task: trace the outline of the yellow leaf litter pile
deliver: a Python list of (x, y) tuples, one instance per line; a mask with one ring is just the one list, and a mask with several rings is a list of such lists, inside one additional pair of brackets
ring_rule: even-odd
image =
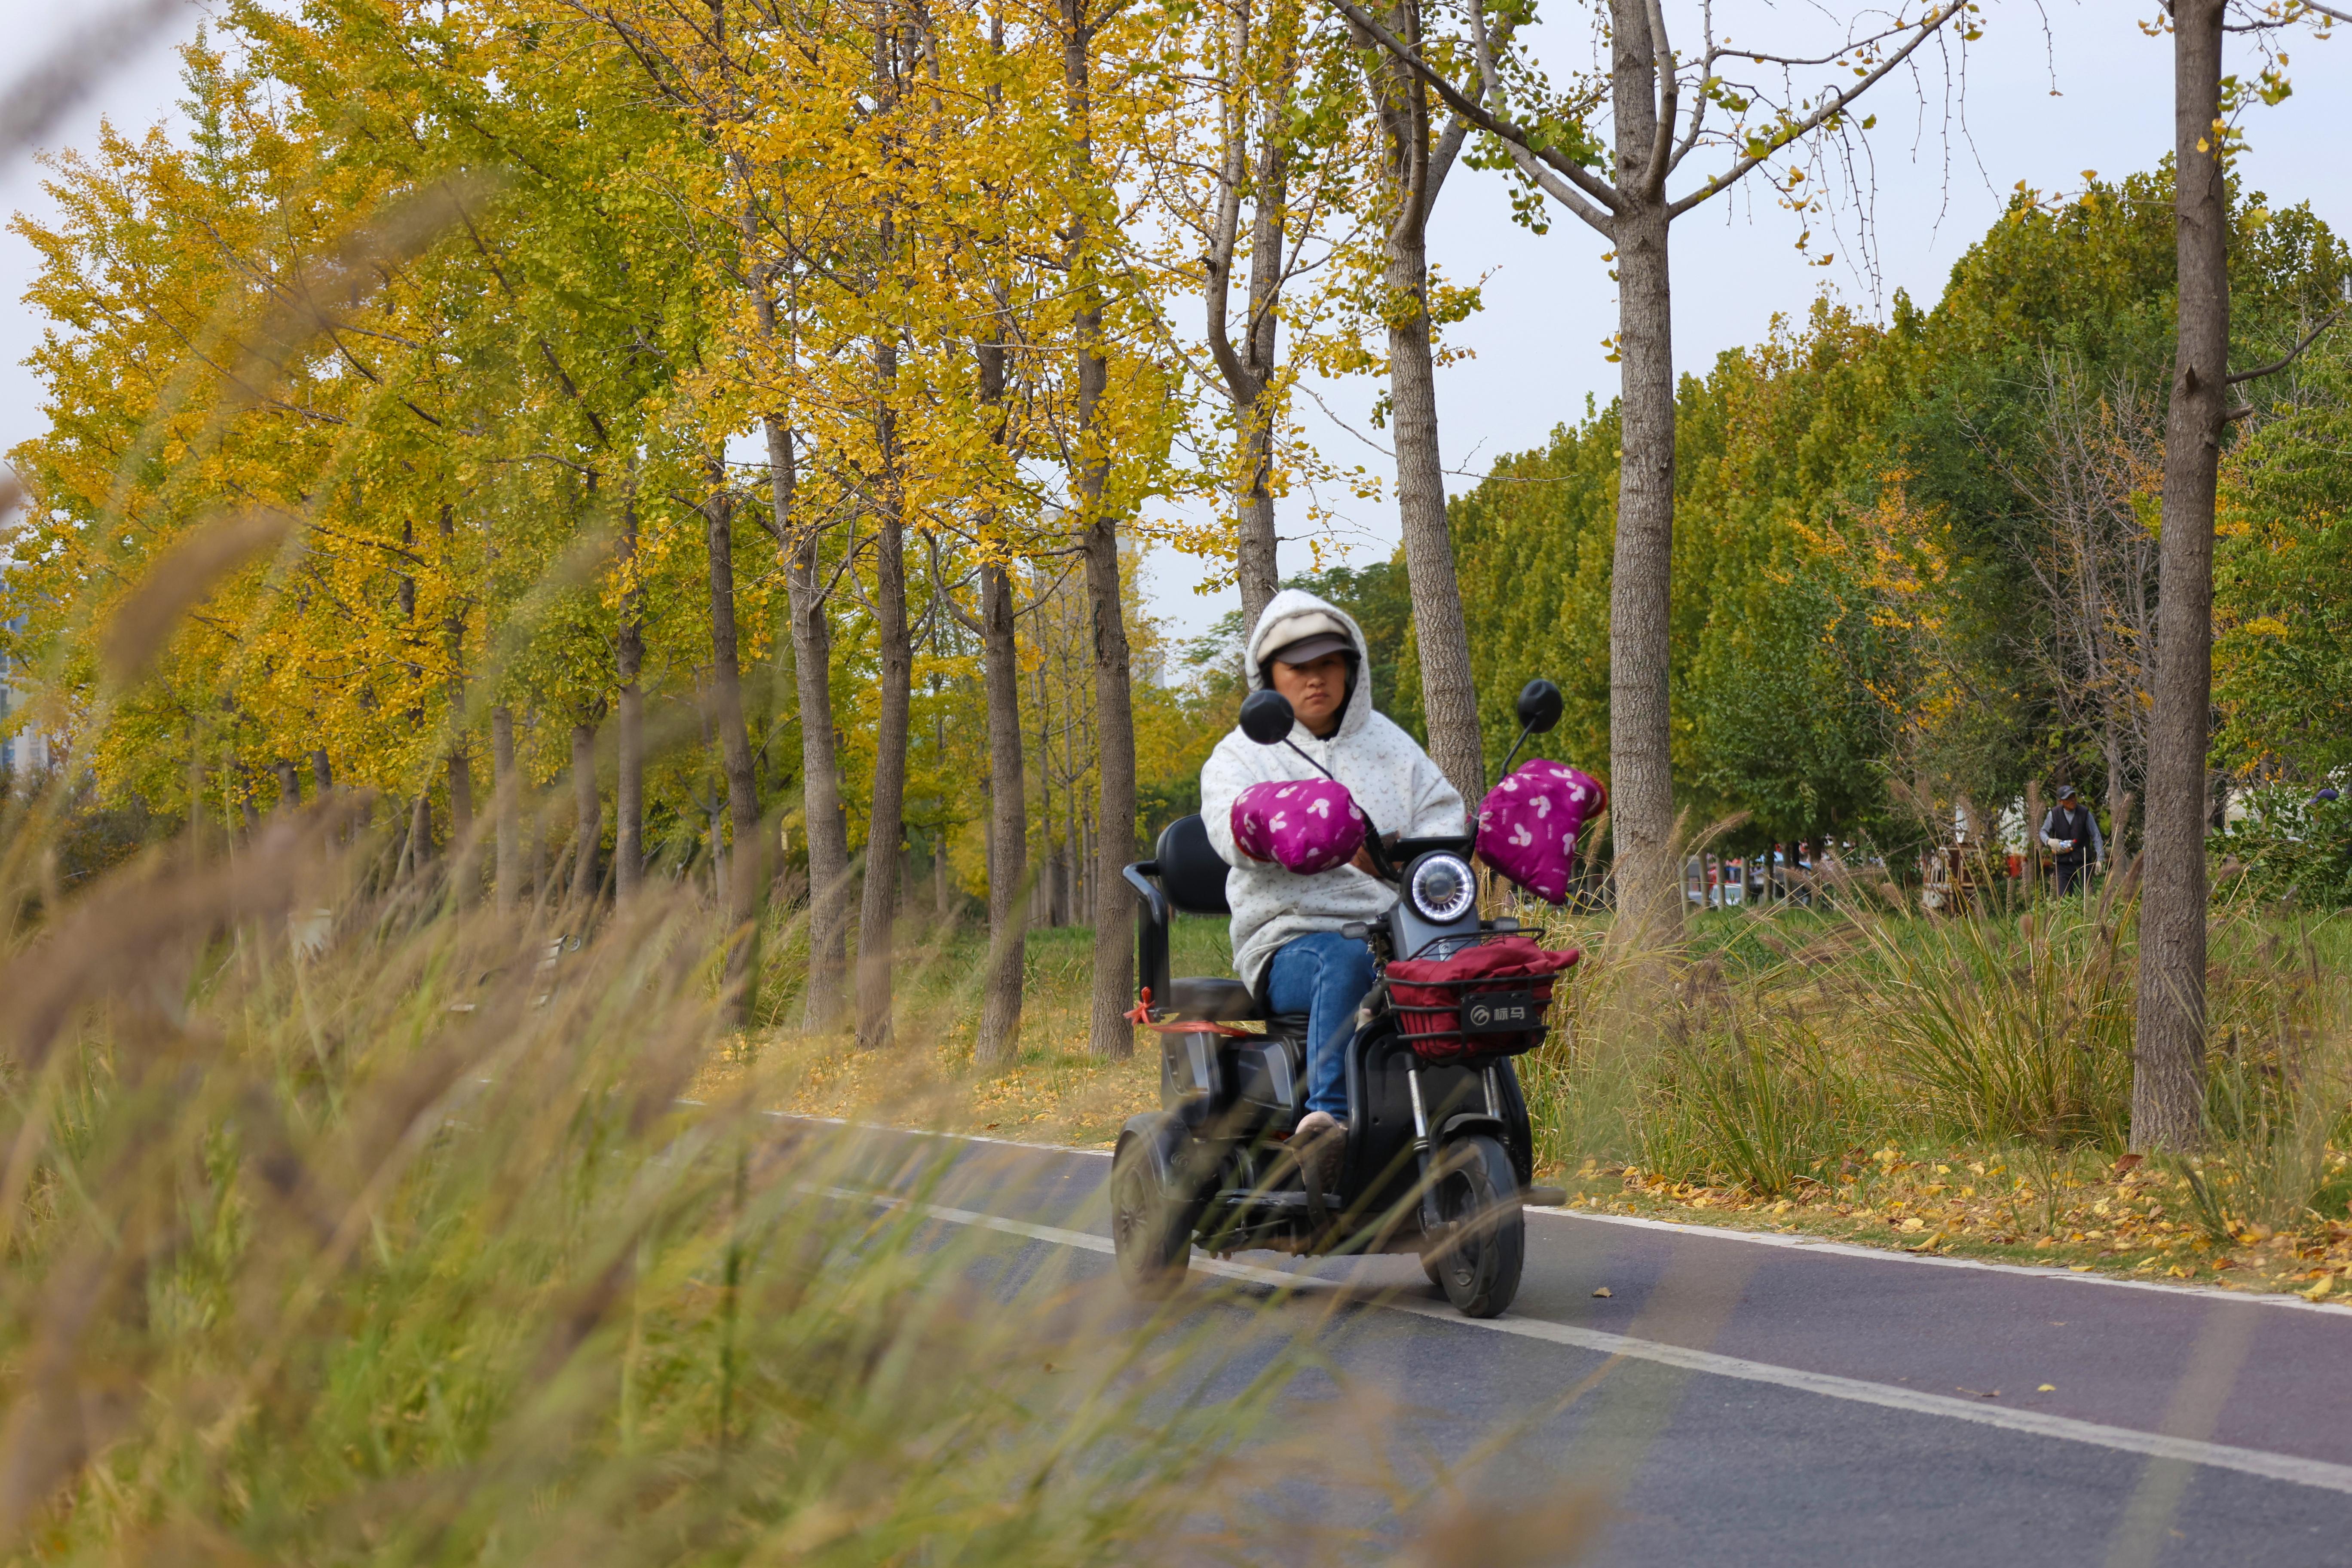
[[(1891, 1146), (1846, 1162), (1835, 1184), (1810, 1184), (1788, 1197), (1761, 1196), (1740, 1189), (1678, 1184), (1637, 1167), (1589, 1163), (1567, 1178), (1572, 1209), (1640, 1215), (1825, 1237), (1925, 1253), (1972, 1256), (2247, 1289), (2294, 1291), (2316, 1301), (2340, 1290), (2352, 1301), (2352, 1228), (2306, 1212), (2301, 1225), (2276, 1230), (2223, 1216), (2216, 1226), (2202, 1222), (2187, 1173), (2156, 1169), (2129, 1155), (2093, 1174), (2051, 1168), (2018, 1170), (2000, 1158), (1912, 1157)], [(2230, 1190), (2231, 1175), (2216, 1159), (2196, 1167), (2208, 1190)], [(2330, 1167), (2343, 1171), (2348, 1156), (2331, 1152)]]

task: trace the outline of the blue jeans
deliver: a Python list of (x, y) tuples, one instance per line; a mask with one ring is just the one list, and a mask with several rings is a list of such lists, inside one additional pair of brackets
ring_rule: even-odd
[(1315, 932), (1294, 940), (1276, 951), (1268, 971), (1267, 1001), (1271, 1014), (1307, 1014), (1307, 1110), (1323, 1110), (1344, 1121), (1348, 1112), (1344, 1056), (1353, 1035), (1357, 1010), (1374, 984), (1373, 956), (1366, 942), (1348, 939), (1335, 932)]

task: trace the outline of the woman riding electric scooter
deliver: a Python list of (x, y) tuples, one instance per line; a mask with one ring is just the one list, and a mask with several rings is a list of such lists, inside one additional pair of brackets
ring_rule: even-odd
[[(1314, 795), (1294, 795), (1297, 814), (1353, 808), (1385, 831), (1407, 838), (1454, 837), (1466, 832), (1465, 801), (1437, 766), (1402, 728), (1372, 709), (1366, 641), (1353, 618), (1312, 594), (1285, 589), (1266, 605), (1251, 637), (1245, 662), (1250, 687), (1275, 690), (1288, 700), (1297, 721), (1287, 745), (1261, 745), (1237, 729), (1222, 740), (1202, 770), (1202, 822), (1219, 856), (1233, 868), (1225, 882), (1235, 970), (1270, 1013), (1307, 1016), (1307, 1113), (1292, 1140), (1301, 1160), (1315, 1162), (1327, 1185), (1344, 1157), (1347, 1099), (1342, 1050), (1374, 981), (1372, 952), (1361, 939), (1340, 935), (1343, 927), (1380, 916), (1396, 899), (1362, 847), (1335, 866), (1286, 867), (1273, 852), (1273, 837), (1301, 826), (1324, 828), (1326, 842), (1341, 836), (1339, 823), (1273, 823), (1283, 784), (1321, 786)], [(1253, 844), (1237, 841), (1235, 803), (1254, 791), (1267, 803)], [(1346, 805), (1328, 785), (1334, 781), (1346, 791)]]
[[(1138, 1022), (1160, 1036), (1161, 1108), (1129, 1118), (1115, 1146), (1109, 1184), (1115, 1261), (1130, 1291), (1153, 1300), (1176, 1288), (1194, 1247), (1220, 1256), (1262, 1248), (1308, 1256), (1410, 1252), (1465, 1315), (1486, 1318), (1508, 1309), (1521, 1272), (1524, 1204), (1561, 1199), (1533, 1184), (1534, 1134), (1512, 1061), (1544, 1040), (1555, 984), (1578, 955), (1543, 950), (1509, 916), (1482, 914), (1470, 858), (1475, 850), (1497, 874), (1555, 905), (1563, 901), (1580, 832), (1606, 799), (1599, 782), (1556, 763), (1533, 759), (1485, 795), (1474, 830), (1456, 790), (1402, 731), (1370, 709), (1365, 644), (1353, 621), (1324, 601), (1296, 592), (1276, 596), (1250, 639), (1251, 696), (1202, 772), (1203, 811), (1168, 825), (1150, 858), (1124, 868), (1137, 897)], [(1181, 914), (1228, 916), (1240, 979), (1175, 975), (1171, 965), (1171, 924)], [(1520, 744), (1556, 724), (1563, 706), (1556, 686), (1535, 679), (1519, 693)]]

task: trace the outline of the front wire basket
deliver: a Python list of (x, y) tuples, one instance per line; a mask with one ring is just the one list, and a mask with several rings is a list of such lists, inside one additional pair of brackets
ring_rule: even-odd
[[(1405, 980), (1383, 973), (1380, 985), (1399, 1022), (1399, 1035), (1425, 1062), (1471, 1065), (1525, 1053), (1539, 1047), (1547, 1037), (1549, 1010), (1559, 973), (1534, 975), (1474, 975), (1456, 979)], [(1419, 994), (1442, 993), (1446, 999), (1403, 1001), (1397, 994), (1400, 987)], [(1467, 943), (1446, 953), (1447, 958), (1480, 943)]]

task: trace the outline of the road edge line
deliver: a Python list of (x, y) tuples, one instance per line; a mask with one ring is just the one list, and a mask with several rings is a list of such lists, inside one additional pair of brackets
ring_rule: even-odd
[(1795, 1232), (1757, 1232), (1642, 1216), (1529, 1205), (1526, 1212), (1534, 1215), (1648, 1229), (1805, 1251), (1901, 1263), (2002, 1273), (2033, 1279), (2090, 1284), (2337, 1315), (2352, 1315), (2352, 1304), (2307, 1300), (2294, 1293), (2240, 1291), (2210, 1285), (2130, 1279), (2092, 1272), (2079, 1273), (2055, 1264), (2027, 1265), (1984, 1259), (1917, 1254), (1828, 1239)]
[[(1376, 1295), (1360, 1303), (1465, 1329), (1487, 1331), (1912, 1414), (1927, 1415), (2156, 1458), (2172, 1459), (2352, 1496), (2352, 1466), (2133, 1429), (1939, 1394), (1529, 1318), (1467, 1319), (1438, 1305)], [(1109, 1237), (857, 1189), (813, 1188), (829, 1196), (912, 1209), (927, 1217), (1109, 1256), (1116, 1251)], [(1192, 1270), (1286, 1290), (1327, 1292), (1345, 1289), (1345, 1282), (1195, 1257)]]

